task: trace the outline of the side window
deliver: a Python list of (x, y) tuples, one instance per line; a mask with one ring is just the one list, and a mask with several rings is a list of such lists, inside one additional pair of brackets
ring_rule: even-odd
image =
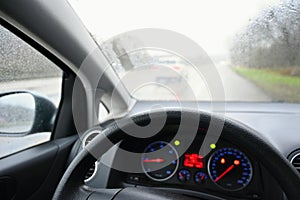
[(51, 136), (51, 132), (55, 118), (56, 110), (59, 104), (61, 96), (62, 76), (63, 72), (54, 64), (39, 52), (2, 26), (0, 26), (0, 116), (0, 158), (7, 156), (14, 153), (39, 144), (49, 141)]

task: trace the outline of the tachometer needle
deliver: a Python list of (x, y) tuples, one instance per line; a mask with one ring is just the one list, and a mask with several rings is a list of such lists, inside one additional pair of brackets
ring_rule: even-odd
[(234, 165), (232, 165), (226, 169), (222, 174), (215, 179), (215, 182), (217, 182), (221, 179), (234, 168)]
[(204, 173), (201, 177), (201, 180), (204, 181), (205, 177)]
[(158, 159), (146, 159), (142, 161), (145, 163), (160, 163), (164, 162), (164, 159), (160, 158), (156, 158)]
[(179, 173), (180, 178), (184, 178), (183, 177), (182, 173)]

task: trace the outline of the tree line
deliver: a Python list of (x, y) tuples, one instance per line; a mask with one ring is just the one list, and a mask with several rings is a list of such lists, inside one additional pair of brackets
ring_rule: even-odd
[(251, 20), (249, 24), (246, 28), (235, 36), (231, 50), (231, 60), (233, 65), (254, 68), (269, 68), (273, 69), (284, 68), (290, 68), (292, 73), (300, 73), (300, 0), (285, 0), (280, 3), (265, 10), (255, 19)]

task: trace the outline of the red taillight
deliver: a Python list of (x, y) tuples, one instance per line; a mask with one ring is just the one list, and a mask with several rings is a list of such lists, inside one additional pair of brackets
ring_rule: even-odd
[(180, 66), (173, 66), (173, 69), (178, 70), (182, 69), (181, 68)]

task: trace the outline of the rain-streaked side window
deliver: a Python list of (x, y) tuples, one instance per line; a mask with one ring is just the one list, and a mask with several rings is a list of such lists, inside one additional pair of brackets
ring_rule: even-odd
[[(0, 39), (1, 43), (0, 48), (0, 158), (30, 147), (50, 140), (52, 127), (48, 124), (53, 124), (53, 119), (60, 101), (61, 96), (62, 70), (35, 49), (18, 37), (4, 27), (0, 25)], [(42, 127), (35, 124), (43, 119), (37, 119), (42, 116), (38, 113), (47, 111), (49, 116), (53, 113), (52, 121), (46, 121)], [(45, 108), (40, 106), (43, 104), (43, 101)], [(50, 107), (52, 110), (48, 111)]]

